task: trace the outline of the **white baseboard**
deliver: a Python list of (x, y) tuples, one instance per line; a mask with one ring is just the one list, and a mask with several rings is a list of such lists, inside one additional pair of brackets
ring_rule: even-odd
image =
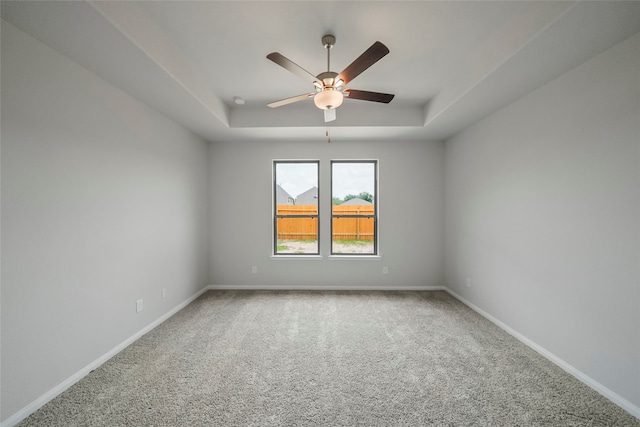
[(248, 285), (221, 285), (210, 285), (205, 289), (210, 290), (301, 290), (356, 291), (441, 291), (448, 290), (442, 286), (379, 286), (357, 285), (312, 285), (306, 286), (294, 285), (262, 285), (258, 284)]
[(169, 311), (121, 343), (65, 380), (2, 422), (0, 427), (13, 427), (83, 378), (93, 370), (97, 368), (118, 353), (138, 339), (156, 327), (189, 304), (207, 290), (207, 286)]
[(598, 382), (541, 346), (499, 320), (459, 295), (448, 288), (444, 289), (455, 298), (493, 323), (561, 368), (608, 399), (628, 412), (635, 417), (640, 419), (640, 408)]

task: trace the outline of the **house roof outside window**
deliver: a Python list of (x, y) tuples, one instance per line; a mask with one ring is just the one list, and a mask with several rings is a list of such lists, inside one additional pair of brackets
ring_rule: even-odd
[(279, 185), (277, 185), (276, 188), (276, 204), (279, 205), (291, 205), (295, 204), (295, 199), (285, 190)]
[(372, 203), (366, 200), (359, 198), (355, 197), (357, 198), (353, 198), (346, 201), (341, 204), (342, 206), (349, 205), (371, 205)]
[(295, 205), (318, 205), (318, 187), (314, 186), (298, 195), (295, 201)]

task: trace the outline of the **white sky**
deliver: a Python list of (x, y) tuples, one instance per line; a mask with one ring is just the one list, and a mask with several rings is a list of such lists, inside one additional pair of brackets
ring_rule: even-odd
[[(374, 165), (371, 163), (333, 163), (333, 195), (342, 198), (349, 194), (357, 195), (361, 192), (365, 191), (373, 195), (375, 194), (374, 187), (375, 183), (374, 174)], [(280, 185), (294, 198), (314, 186), (318, 187), (317, 176), (317, 164), (283, 163), (278, 163), (276, 173), (276, 182)]]

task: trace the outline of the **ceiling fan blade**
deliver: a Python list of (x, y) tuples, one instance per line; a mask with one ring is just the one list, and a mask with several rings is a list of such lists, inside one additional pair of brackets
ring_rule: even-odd
[(343, 85), (347, 85), (351, 81), (391, 51), (382, 43), (377, 41), (340, 73), (336, 79), (336, 81), (341, 79), (343, 81)]
[(371, 101), (385, 103), (389, 103), (393, 99), (395, 95), (383, 93), (366, 91), (351, 89), (346, 89), (343, 93), (347, 98), (353, 99)]
[(304, 80), (313, 83), (319, 80), (315, 76), (292, 61), (277, 52), (274, 52), (267, 55), (267, 58), (277, 64), (300, 77)]
[(274, 108), (293, 103), (298, 102), (312, 97), (316, 94), (312, 93), (308, 93), (310, 94), (304, 94), (285, 99), (273, 102), (269, 104), (266, 105), (269, 107)]
[(323, 110), (324, 112), (324, 121), (327, 122), (333, 121), (336, 120), (336, 109), (332, 108), (334, 109), (327, 109)]

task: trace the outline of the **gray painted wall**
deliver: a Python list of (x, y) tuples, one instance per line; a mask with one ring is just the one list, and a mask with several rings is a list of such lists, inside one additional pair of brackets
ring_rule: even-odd
[(445, 203), (446, 223), (446, 284), (456, 293), (635, 405), (640, 405), (640, 35), (636, 35), (471, 127), (446, 143)]
[[(319, 128), (318, 140), (314, 142), (226, 142), (213, 143), (210, 149), (211, 241), (210, 274), (211, 284), (221, 286), (304, 287), (308, 286), (389, 287), (443, 286), (443, 145), (439, 142), (385, 142), (349, 143), (335, 138), (328, 145), (323, 130)], [(329, 260), (330, 218), (330, 159), (375, 159), (379, 160), (379, 246), (380, 260)], [(272, 260), (272, 163), (273, 159), (320, 159), (320, 181), (319, 185), (321, 250), (322, 260)], [(246, 204), (246, 199), (255, 202), (251, 210)], [(388, 275), (382, 275), (383, 266), (388, 266)], [(252, 273), (251, 266), (259, 267), (256, 275)]]
[[(104, 81), (2, 21), (2, 286), (1, 319), (2, 329), (1, 380), (2, 419), (6, 419), (190, 297), (207, 285), (208, 241), (205, 233), (208, 228), (208, 144)], [(144, 311), (135, 313), (135, 300), (144, 298)], [(166, 288), (167, 298), (161, 298), (161, 289)]]

